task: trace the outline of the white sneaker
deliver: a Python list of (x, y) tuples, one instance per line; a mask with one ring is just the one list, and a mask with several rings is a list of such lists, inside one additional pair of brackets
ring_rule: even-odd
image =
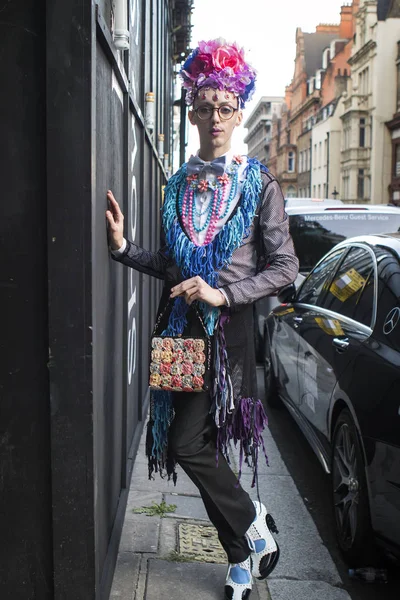
[(253, 501), (256, 511), (256, 517), (246, 534), (247, 539), (251, 550), (252, 574), (254, 577), (261, 580), (266, 578), (274, 569), (279, 559), (280, 552), (279, 547), (272, 535), (270, 531), (278, 533), (275, 523), (271, 515), (268, 514), (265, 506), (257, 501)]
[(245, 561), (235, 564), (233, 563), (229, 564), (226, 578), (225, 589), (225, 600), (246, 600), (250, 595), (252, 588), (251, 560), (249, 556)]

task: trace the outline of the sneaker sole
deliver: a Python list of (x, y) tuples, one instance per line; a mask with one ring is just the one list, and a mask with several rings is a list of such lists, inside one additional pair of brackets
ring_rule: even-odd
[(279, 560), (280, 554), (280, 549), (278, 544), (275, 539), (275, 541), (277, 549), (274, 553), (274, 555), (271, 560), (268, 564), (266, 568), (261, 572), (260, 576), (256, 577), (257, 580), (263, 580), (270, 575), (275, 568)]
[[(246, 600), (248, 599), (250, 595), (252, 590), (246, 590), (242, 595), (242, 600)], [(224, 596), (224, 600), (232, 600), (232, 597), (234, 596), (228, 596), (225, 592)]]

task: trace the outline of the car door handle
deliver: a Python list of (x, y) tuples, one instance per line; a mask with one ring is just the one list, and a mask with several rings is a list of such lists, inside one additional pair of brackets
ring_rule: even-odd
[(298, 316), (294, 316), (296, 317), (293, 317), (293, 327), (297, 329), (302, 322), (303, 320), (303, 318)]
[(348, 348), (349, 344), (349, 340), (346, 338), (334, 338), (332, 342), (335, 347), (341, 350), (345, 350)]

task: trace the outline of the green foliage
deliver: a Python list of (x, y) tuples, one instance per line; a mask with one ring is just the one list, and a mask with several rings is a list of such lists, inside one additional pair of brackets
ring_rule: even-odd
[(185, 555), (179, 553), (179, 552), (175, 551), (171, 551), (169, 554), (164, 557), (164, 559), (173, 562), (192, 562), (195, 560), (194, 557), (192, 557)]
[(163, 519), (167, 513), (171, 513), (175, 511), (177, 507), (175, 504), (166, 504), (165, 499), (161, 503), (157, 503), (153, 501), (151, 506), (144, 506), (131, 509), (133, 513), (138, 513), (145, 514), (148, 516), (159, 516)]

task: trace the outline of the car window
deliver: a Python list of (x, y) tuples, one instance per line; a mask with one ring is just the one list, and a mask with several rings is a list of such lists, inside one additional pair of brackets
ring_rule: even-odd
[(318, 300), (322, 292), (329, 283), (340, 260), (348, 249), (344, 249), (339, 249), (331, 253), (313, 269), (300, 288), (296, 301), (298, 302), (315, 305), (318, 304)]
[(400, 230), (400, 211), (396, 208), (394, 213), (357, 210), (352, 211), (350, 207), (346, 207), (346, 210), (334, 209), (321, 210), (321, 212), (300, 213), (296, 214), (295, 209), (288, 207), (289, 227), (300, 265), (300, 272), (308, 273), (321, 258), (338, 243), (350, 237), (361, 235), (384, 233), (392, 233)]
[(374, 272), (374, 261), (372, 255), (367, 249), (353, 246), (340, 265), (320, 304), (322, 307), (358, 321), (368, 326), (371, 326), (373, 313), (375, 277)]
[(379, 278), (378, 287), (378, 307), (376, 324), (374, 332), (377, 338), (397, 351), (400, 351), (400, 266), (398, 258), (387, 251), (378, 249), (377, 253)]

